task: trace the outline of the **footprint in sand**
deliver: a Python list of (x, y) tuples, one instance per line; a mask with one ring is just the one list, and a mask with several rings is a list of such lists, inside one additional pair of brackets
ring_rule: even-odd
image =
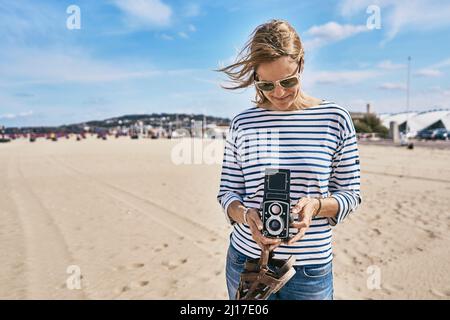
[(381, 289), (382, 292), (390, 296), (392, 294), (391, 290), (383, 286)]
[(428, 237), (431, 239), (436, 239), (440, 237), (433, 232), (433, 231), (425, 229), (424, 231), (426, 232)]
[(159, 252), (163, 250), (160, 248), (156, 248), (155, 247), (154, 252)]
[(121, 295), (121, 294), (131, 290), (129, 286), (127, 285), (119, 287), (115, 289), (114, 288), (114, 293), (117, 295)]
[(13, 265), (13, 269), (15, 269), (15, 270), (23, 268), (25, 265), (24, 263), (17, 263)]
[(403, 291), (404, 289), (402, 286), (394, 284), (394, 285), (391, 286), (397, 291)]
[(171, 261), (163, 261), (161, 264), (166, 267), (170, 270), (172, 270), (183, 264), (186, 264), (188, 260), (188, 258), (184, 258), (178, 261), (180, 262), (178, 263)]
[(114, 271), (123, 271), (127, 268), (124, 266), (120, 265), (118, 266), (113, 268)]
[(140, 281), (139, 284), (141, 287), (144, 287), (148, 285), (149, 283), (149, 281), (145, 281), (147, 280), (143, 281)]
[(164, 248), (167, 248), (169, 245), (166, 243), (163, 244)]
[(172, 270), (176, 269), (178, 266), (179, 265), (176, 265), (172, 262), (164, 261), (160, 264), (162, 265), (167, 268), (167, 269)]
[(136, 269), (144, 267), (146, 265), (143, 263), (134, 263), (133, 265), (132, 263), (132, 268)]
[(431, 289), (429, 290), (431, 294), (437, 297), (443, 298), (447, 298), (450, 297), (450, 290), (449, 290), (445, 292), (443, 292), (439, 290), (435, 289)]

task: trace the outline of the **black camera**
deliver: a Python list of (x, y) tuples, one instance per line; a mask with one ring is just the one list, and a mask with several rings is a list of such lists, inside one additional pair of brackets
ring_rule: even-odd
[(290, 208), (290, 170), (284, 169), (268, 169), (265, 170), (264, 189), (264, 195), (261, 207), (261, 211), (263, 227), (262, 234), (267, 237), (285, 239), (289, 238)]

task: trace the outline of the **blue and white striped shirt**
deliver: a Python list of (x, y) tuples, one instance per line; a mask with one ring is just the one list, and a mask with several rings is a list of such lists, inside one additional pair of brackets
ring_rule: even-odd
[[(247, 207), (260, 208), (263, 197), (265, 168), (289, 169), (291, 173), (291, 185), (290, 190), (291, 206), (295, 205), (301, 197), (334, 197), (340, 205), (336, 218), (314, 218), (310, 227), (303, 238), (291, 246), (281, 245), (274, 250), (275, 258), (286, 259), (293, 254), (296, 258), (296, 265), (324, 264), (332, 260), (332, 231), (331, 227), (344, 220), (351, 212), (355, 211), (361, 202), (360, 189), (360, 173), (359, 156), (354, 126), (349, 112), (335, 103), (324, 101), (319, 105), (302, 110), (290, 111), (271, 111), (258, 107), (247, 109), (236, 116), (231, 122), (225, 145), (220, 188), (217, 198), (224, 210), (226, 218), (231, 222), (227, 214), (228, 204), (237, 199)], [(247, 225), (234, 223), (231, 238), (231, 245), (240, 252), (252, 258), (259, 258), (260, 248), (252, 238), (250, 229)]]

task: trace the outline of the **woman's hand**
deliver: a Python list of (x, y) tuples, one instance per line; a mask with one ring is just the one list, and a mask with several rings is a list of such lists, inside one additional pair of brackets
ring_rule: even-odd
[(300, 221), (291, 223), (290, 228), (298, 228), (298, 233), (294, 236), (288, 240), (287, 244), (291, 245), (300, 240), (305, 234), (308, 228), (310, 227), (312, 219), (316, 213), (319, 208), (319, 200), (314, 198), (301, 198), (299, 202), (292, 208), (292, 214), (298, 214)]
[(273, 239), (265, 237), (261, 232), (263, 225), (258, 211), (254, 208), (250, 208), (247, 213), (247, 221), (249, 226), (252, 233), (252, 237), (259, 247), (263, 250), (267, 248), (272, 251), (282, 243), (281, 239)]

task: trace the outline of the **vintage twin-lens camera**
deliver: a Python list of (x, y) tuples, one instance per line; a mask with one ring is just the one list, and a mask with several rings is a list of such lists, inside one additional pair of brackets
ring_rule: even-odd
[(264, 188), (264, 195), (261, 207), (261, 212), (263, 227), (262, 234), (267, 237), (285, 239), (289, 238), (290, 208), (290, 170), (284, 169), (266, 169), (265, 173)]

